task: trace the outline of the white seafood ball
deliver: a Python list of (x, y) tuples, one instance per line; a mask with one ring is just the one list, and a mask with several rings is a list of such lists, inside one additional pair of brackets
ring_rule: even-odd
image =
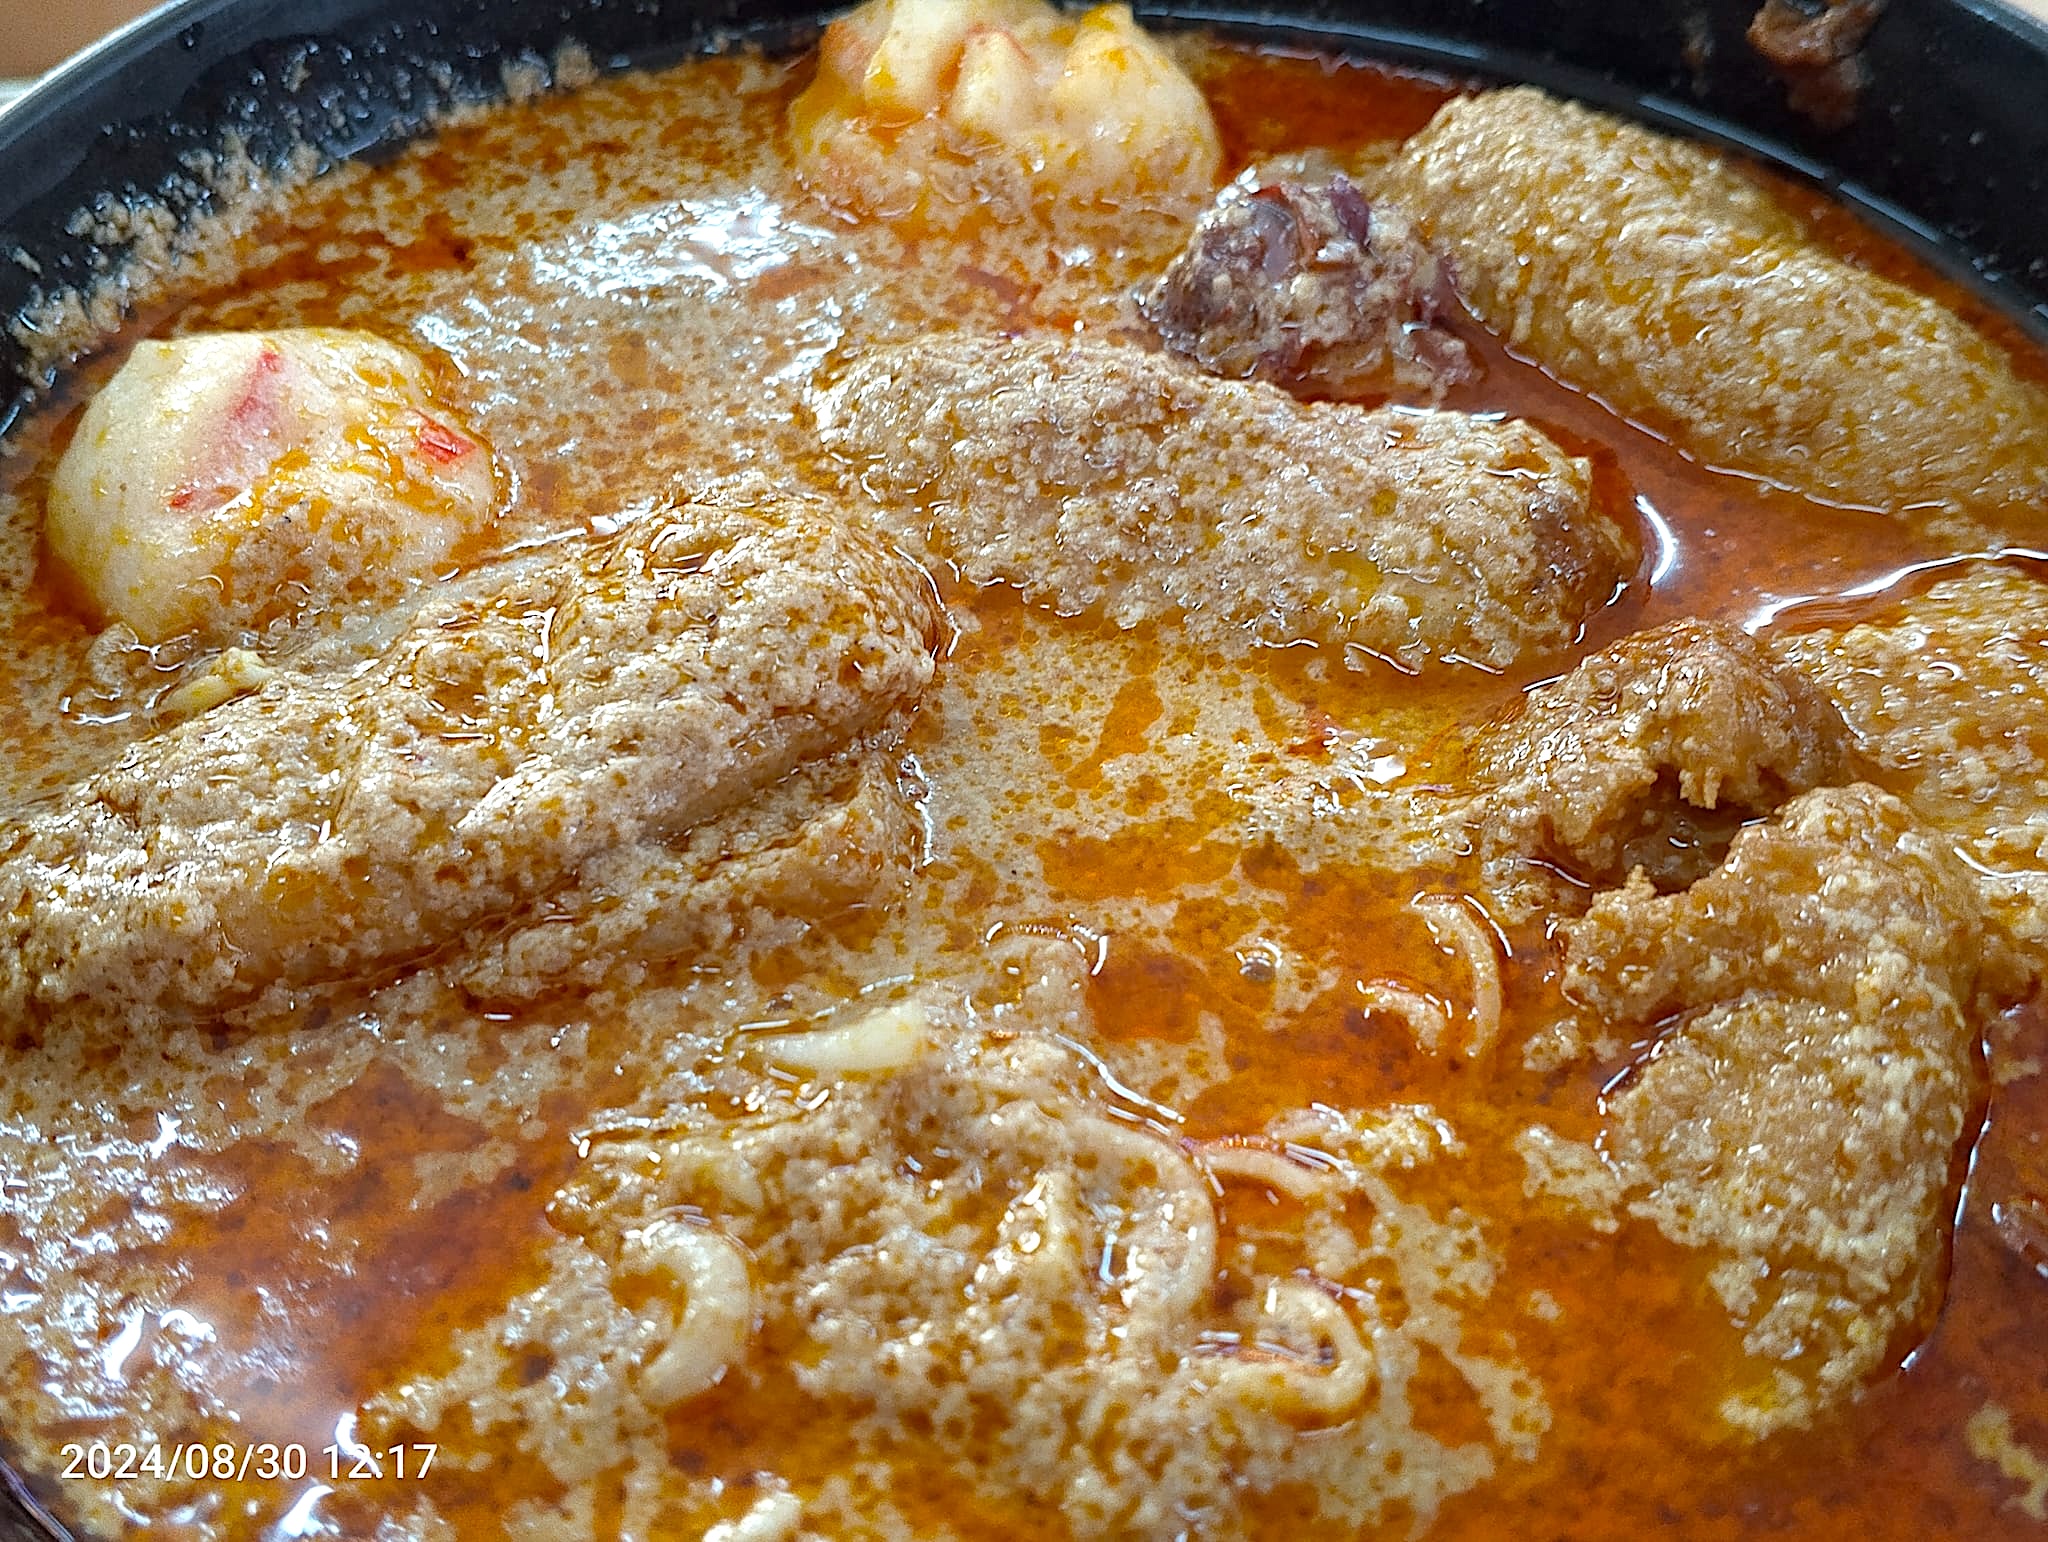
[(985, 201), (1000, 214), (1031, 205), (1152, 204), (1207, 199), (1222, 159), (1218, 137), (1205, 97), (1156, 40), (1137, 26), (1127, 5), (1102, 5), (1075, 17), (1038, 0), (871, 0), (830, 26), (821, 44), (817, 76), (791, 107), (792, 137), (801, 171), (825, 197), (858, 214), (951, 223)]
[(435, 398), (427, 370), (415, 354), (373, 335), (338, 328), (209, 334), (142, 342), (88, 406), (49, 486), (45, 530), (50, 550), (102, 623), (124, 622), (149, 643), (192, 631), (216, 637), (295, 616), (307, 606), (369, 603), (450, 563), (464, 539), (484, 530), (496, 511), (496, 478), (488, 448)]

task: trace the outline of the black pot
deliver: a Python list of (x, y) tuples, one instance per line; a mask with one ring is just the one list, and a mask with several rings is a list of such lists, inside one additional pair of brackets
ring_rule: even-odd
[[(1867, 79), (1851, 121), (1825, 128), (1793, 105), (1786, 84), (1744, 40), (1756, 0), (1299, 0), (1268, 11), (1216, 3), (1139, 0), (1141, 16), (1439, 67), (1458, 74), (1530, 80), (1663, 125), (1731, 143), (1820, 183), (2048, 337), (2048, 28), (1992, 0), (1912, 0), (1880, 18), (1862, 53)], [(72, 231), (75, 213), (104, 199), (157, 201), (184, 216), (204, 211), (211, 195), (187, 168), (187, 157), (236, 134), (258, 161), (276, 161), (309, 144), (328, 162), (381, 152), (420, 132), (449, 107), (499, 95), (504, 65), (525, 62), (542, 69), (561, 42), (579, 41), (603, 68), (652, 63), (743, 41), (794, 47), (815, 34), (822, 12), (800, 0), (175, 0), (60, 69), (0, 117), (0, 316), (14, 319), (50, 292), (82, 285), (121, 263), (125, 254)], [(0, 434), (53, 381), (33, 373), (11, 326), (0, 340)], [(0, 1542), (67, 1535), (0, 1463)]]
[[(2048, 338), (2048, 27), (1993, 0), (1914, 0), (1881, 17), (1861, 53), (1868, 79), (1852, 121), (1824, 128), (1790, 105), (1787, 86), (1744, 40), (1757, 0), (1284, 0), (1271, 10), (1198, 0), (1139, 0), (1140, 14), (1540, 84), (1652, 121), (1728, 141), (1818, 181), (1987, 291)], [(562, 41), (579, 40), (604, 67), (659, 61), (743, 40), (791, 47), (814, 33), (821, 12), (802, 0), (175, 0), (60, 69), (0, 118), (0, 316), (13, 318), (45, 292), (79, 286), (122, 256), (68, 230), (77, 211), (104, 197), (157, 200), (182, 214), (208, 202), (184, 161), (235, 132), (260, 161), (309, 144), (328, 160), (374, 153), (419, 132), (448, 106), (498, 94), (504, 64), (524, 60), (542, 67)], [(11, 335), (0, 340), (0, 433), (48, 381), (29, 377), (25, 353)]]

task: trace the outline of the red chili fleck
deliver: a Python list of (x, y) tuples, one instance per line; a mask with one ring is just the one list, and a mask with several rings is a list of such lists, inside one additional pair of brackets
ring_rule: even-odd
[(1319, 756), (1327, 754), (1341, 736), (1341, 729), (1334, 719), (1319, 708), (1310, 707), (1306, 714), (1309, 732), (1307, 737), (1286, 746), (1288, 753), (1299, 756)]
[(472, 443), (444, 425), (430, 419), (425, 419), (416, 434), (417, 442), (424, 453), (444, 464), (461, 459), (475, 449)]
[(259, 353), (244, 393), (228, 415), (230, 424), (241, 430), (256, 428), (267, 430), (275, 426), (279, 404), (277, 382), (272, 378), (282, 374), (284, 361), (279, 349), (266, 345)]

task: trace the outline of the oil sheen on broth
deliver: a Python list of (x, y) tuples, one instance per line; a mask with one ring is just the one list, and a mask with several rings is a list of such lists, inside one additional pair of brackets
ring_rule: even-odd
[[(62, 397), (19, 431), (0, 498), (0, 684), (11, 964), (0, 1151), (0, 1432), (45, 1501), (90, 1534), (207, 1537), (1321, 1535), (1904, 1538), (2048, 1534), (2048, 1083), (2034, 986), (2048, 938), (2048, 609), (2030, 558), (2048, 502), (2048, 366), (2004, 320), (1805, 190), (1527, 94), (1186, 36), (1142, 45), (1121, 17), (893, 1), (833, 30), (820, 56), (696, 60), (474, 115), (384, 164), (324, 176), (73, 369)], [(44, 544), (45, 507), (102, 508), (55, 469), (131, 352), (227, 331), (258, 384), (192, 411), (355, 423), (261, 507), (342, 510), (321, 539), (383, 553), (373, 565), (204, 533), (258, 505), (154, 488), (227, 572), (207, 619), (110, 590)], [(405, 350), (357, 421), (322, 330), (368, 331)], [(354, 520), (357, 454), (413, 513)], [(244, 744), (310, 780), (257, 787)], [(1670, 271), (1687, 239), (1718, 266)]]

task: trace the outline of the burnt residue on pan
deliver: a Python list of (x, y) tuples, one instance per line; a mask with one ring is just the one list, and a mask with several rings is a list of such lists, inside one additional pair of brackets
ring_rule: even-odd
[(1854, 121), (1871, 72), (1863, 54), (1864, 44), (1885, 8), (1884, 0), (1827, 0), (1815, 10), (1804, 0), (1766, 0), (1745, 31), (1748, 44), (1785, 82), (1788, 106), (1824, 130), (1837, 131), (1848, 128)]

